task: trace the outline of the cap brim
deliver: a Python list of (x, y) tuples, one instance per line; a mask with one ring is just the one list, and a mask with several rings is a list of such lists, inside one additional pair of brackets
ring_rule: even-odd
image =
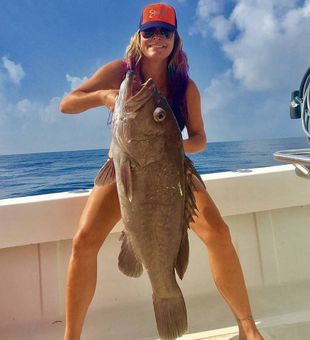
[(142, 31), (150, 28), (157, 27), (162, 27), (167, 29), (171, 31), (176, 31), (176, 27), (167, 23), (160, 21), (151, 21), (144, 24), (140, 25), (140, 30)]

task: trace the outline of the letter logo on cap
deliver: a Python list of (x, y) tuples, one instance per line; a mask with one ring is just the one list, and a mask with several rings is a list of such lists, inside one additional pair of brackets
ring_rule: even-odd
[(151, 19), (157, 16), (160, 18), (165, 19), (167, 19), (168, 15), (168, 13), (167, 9), (162, 9), (158, 11), (154, 10), (155, 9), (150, 9), (149, 12), (149, 18)]

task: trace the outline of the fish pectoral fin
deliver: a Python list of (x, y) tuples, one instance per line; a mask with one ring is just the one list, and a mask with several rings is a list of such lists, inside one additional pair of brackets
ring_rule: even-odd
[(126, 196), (131, 203), (132, 199), (132, 182), (131, 165), (130, 160), (126, 160), (121, 166), (121, 170), (120, 172), (121, 176), (121, 180), (123, 184), (124, 190)]
[(120, 240), (122, 240), (121, 250), (118, 259), (118, 267), (121, 272), (126, 275), (130, 277), (140, 277), (143, 271), (143, 267), (142, 264), (135, 254), (132, 247), (130, 240), (125, 232), (123, 231), (121, 235)]
[(109, 158), (99, 171), (94, 181), (94, 184), (97, 186), (103, 186), (105, 185), (114, 183), (116, 181), (115, 176), (115, 170), (113, 160), (110, 158)]

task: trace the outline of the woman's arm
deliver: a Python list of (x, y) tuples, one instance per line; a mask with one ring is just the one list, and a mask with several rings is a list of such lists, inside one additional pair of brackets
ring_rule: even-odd
[(186, 97), (188, 113), (188, 120), (186, 126), (188, 133), (188, 139), (183, 140), (184, 149), (186, 153), (193, 153), (202, 151), (206, 146), (206, 141), (207, 141), (205, 132), (204, 125), (201, 113), (201, 103), (199, 91), (195, 83), (190, 78), (186, 92)]
[(118, 94), (118, 90), (125, 74), (125, 70), (123, 61), (120, 60), (114, 61), (107, 64), (98, 69), (93, 76), (63, 98), (60, 104), (60, 111), (64, 113), (78, 113), (99, 106), (107, 106), (112, 111), (114, 108), (115, 99)]

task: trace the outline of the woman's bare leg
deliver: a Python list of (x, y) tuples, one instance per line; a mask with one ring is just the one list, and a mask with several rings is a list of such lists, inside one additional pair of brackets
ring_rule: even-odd
[(72, 253), (68, 269), (66, 299), (66, 323), (65, 340), (79, 340), (81, 335), (83, 323), (90, 303), (93, 297), (95, 290), (97, 278), (97, 255), (100, 248), (105, 239), (120, 218), (120, 210), (118, 197), (115, 184), (101, 186), (95, 186), (91, 192), (81, 217), (79, 229), (73, 241)]
[(234, 247), (231, 241), (229, 230), (222, 218), (217, 208), (209, 195), (195, 177), (195, 182), (197, 190), (195, 193), (196, 203), (199, 211), (198, 215), (195, 219), (195, 222), (191, 224), (191, 228), (207, 246), (208, 250), (208, 256), (212, 274), (216, 285), (222, 295), (230, 307), (237, 320), (239, 328), (239, 340), (252, 340), (263, 339), (256, 327), (251, 311), (249, 300), (245, 283), (240, 263)]

